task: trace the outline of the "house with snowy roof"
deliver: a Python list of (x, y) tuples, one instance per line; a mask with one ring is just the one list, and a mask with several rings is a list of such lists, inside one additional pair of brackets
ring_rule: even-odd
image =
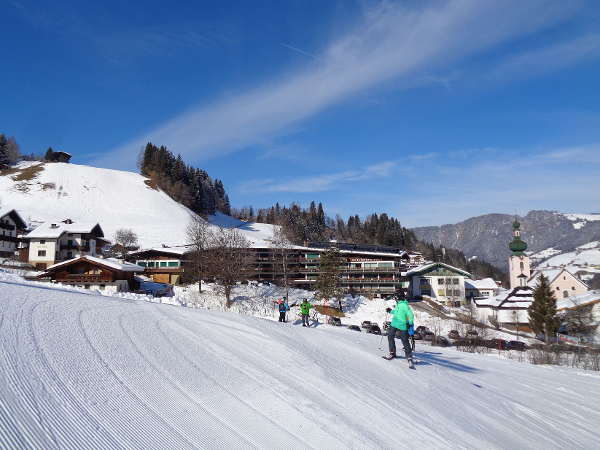
[(479, 280), (465, 279), (465, 295), (468, 299), (472, 299), (478, 297), (492, 297), (498, 294), (499, 290), (498, 284), (491, 278), (487, 278)]
[(43, 270), (59, 261), (63, 261), (87, 255), (96, 256), (101, 254), (101, 246), (105, 243), (103, 230), (98, 223), (76, 223), (68, 219), (61, 222), (48, 222), (40, 225), (24, 237), (29, 243), (29, 257), (28, 262), (39, 270)]
[(505, 327), (510, 326), (517, 327), (521, 331), (530, 331), (528, 310), (533, 302), (533, 288), (529, 286), (518, 286), (510, 290), (503, 291), (493, 297), (487, 298), (476, 298), (472, 300), (475, 305), (480, 318), (500, 327)]
[(18, 233), (26, 229), (27, 225), (17, 211), (13, 209), (6, 211), (0, 211), (0, 257), (9, 258), (13, 256), (17, 250), (20, 240), (18, 237)]
[(564, 268), (558, 268), (554, 269), (537, 269), (528, 281), (528, 285), (529, 285), (535, 288), (538, 284), (539, 278), (542, 273), (548, 278), (550, 287), (555, 292), (555, 296), (557, 299), (570, 297), (587, 292), (588, 288), (587, 284), (580, 280)]
[(406, 274), (410, 281), (409, 296), (415, 298), (427, 296), (449, 306), (457, 306), (466, 302), (465, 291), (465, 280), (471, 278), (471, 274), (465, 271), (441, 262), (437, 262), (424, 265), (408, 270)]
[(40, 278), (50, 279), (51, 281), (73, 286), (77, 286), (92, 290), (98, 290), (127, 291), (139, 289), (140, 285), (139, 281), (135, 278), (136, 273), (144, 273), (144, 268), (135, 264), (112, 258), (105, 258), (85, 255), (73, 259), (55, 264), (47, 268)]

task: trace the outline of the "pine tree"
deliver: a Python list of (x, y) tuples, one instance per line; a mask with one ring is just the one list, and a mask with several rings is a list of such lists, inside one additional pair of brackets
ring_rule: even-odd
[(318, 266), (319, 274), (314, 285), (315, 293), (314, 298), (324, 300), (328, 299), (338, 301), (341, 312), (342, 308), (341, 300), (345, 295), (344, 291), (341, 285), (341, 266), (345, 261), (337, 247), (331, 246), (330, 248), (321, 253)]
[(532, 330), (536, 335), (540, 334), (544, 334), (547, 345), (549, 342), (549, 337), (555, 334), (560, 325), (560, 320), (557, 316), (557, 301), (551, 288), (547, 277), (541, 274), (538, 280), (538, 284), (533, 293), (534, 300), (528, 311), (530, 322), (530, 326)]

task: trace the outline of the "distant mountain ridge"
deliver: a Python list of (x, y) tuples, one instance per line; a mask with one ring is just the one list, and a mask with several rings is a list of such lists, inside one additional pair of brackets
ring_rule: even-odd
[[(415, 235), (420, 239), (438, 246), (441, 245), (448, 248), (455, 248), (462, 251), (469, 257), (475, 256), (485, 260), (503, 269), (508, 270), (508, 259), (511, 253), (508, 247), (513, 238), (513, 230), (512, 225), (516, 216), (505, 214), (488, 214), (465, 220), (456, 224), (411, 228)], [(518, 217), (521, 227), (522, 238), (528, 244), (527, 251), (535, 253), (551, 248), (565, 252), (573, 251), (577, 247), (591, 242), (600, 240), (600, 214), (566, 214), (553, 211), (536, 210), (529, 212), (525, 217)]]

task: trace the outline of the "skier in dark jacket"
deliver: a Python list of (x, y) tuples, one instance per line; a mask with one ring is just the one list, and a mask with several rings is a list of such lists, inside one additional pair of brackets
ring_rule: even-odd
[(394, 315), (388, 330), (388, 339), (390, 358), (394, 358), (396, 354), (395, 336), (398, 329), (400, 337), (402, 341), (405, 353), (409, 366), (413, 368), (412, 355), (412, 350), (409, 342), (408, 333), (408, 328), (414, 325), (414, 314), (411, 309), (406, 298), (399, 298), (394, 309), (386, 308), (387, 313), (393, 313)]
[(286, 312), (290, 309), (283, 299), (280, 299), (279, 304), (279, 311), (280, 315), (279, 318), (279, 322), (286, 322)]

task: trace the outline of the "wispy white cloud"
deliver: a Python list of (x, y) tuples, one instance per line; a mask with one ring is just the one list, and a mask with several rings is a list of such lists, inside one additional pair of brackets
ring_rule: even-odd
[[(409, 171), (421, 170), (426, 173), (426, 183), (414, 183), (409, 186), (410, 196), (400, 199), (390, 195), (381, 201), (388, 204), (386, 210), (401, 215), (407, 226), (438, 225), (457, 222), (476, 215), (494, 212), (511, 212), (513, 207), (524, 213), (533, 209), (547, 209), (565, 212), (600, 212), (600, 180), (596, 174), (600, 172), (600, 144), (542, 150), (536, 149), (509, 150), (503, 149), (485, 149), (485, 155), (478, 155), (476, 151), (467, 159), (445, 159), (443, 165), (434, 157), (426, 167), (419, 166), (416, 160), (407, 161)], [(422, 199), (427, 199), (424, 206)]]
[(291, 132), (296, 124), (334, 104), (350, 99), (360, 93), (394, 81), (396, 88), (415, 84), (415, 78), (431, 77), (429, 71), (530, 33), (560, 21), (574, 7), (574, 3), (557, 1), (547, 3), (513, 1), (495, 2), (477, 2), (465, 0), (455, 0), (443, 2), (425, 3), (409, 8), (398, 3), (382, 2), (375, 8), (366, 11), (363, 17), (343, 36), (328, 45), (317, 57), (328, 62), (313, 60), (303, 68), (264, 85), (223, 99), (212, 104), (190, 109), (147, 134), (115, 149), (95, 164), (110, 167), (115, 165), (115, 156), (119, 157), (121, 166), (126, 159), (132, 164), (139, 149), (148, 142), (164, 143), (190, 160), (196, 161), (221, 155), (272, 138)]
[(508, 75), (513, 76), (520, 76), (524, 75), (531, 76), (541, 73), (558, 70), (576, 64), (581, 61), (591, 59), (600, 59), (600, 34), (592, 34), (584, 36), (578, 37), (546, 47), (511, 56), (498, 64), (491, 74), (502, 79)]
[(304, 193), (329, 191), (342, 189), (346, 183), (353, 183), (371, 180), (376, 178), (380, 179), (389, 177), (393, 171), (398, 168), (398, 162), (388, 161), (375, 165), (366, 167), (363, 171), (348, 171), (318, 175), (318, 176), (278, 179), (250, 180), (242, 183), (235, 187), (236, 192), (253, 193), (267, 193), (281, 192)]

